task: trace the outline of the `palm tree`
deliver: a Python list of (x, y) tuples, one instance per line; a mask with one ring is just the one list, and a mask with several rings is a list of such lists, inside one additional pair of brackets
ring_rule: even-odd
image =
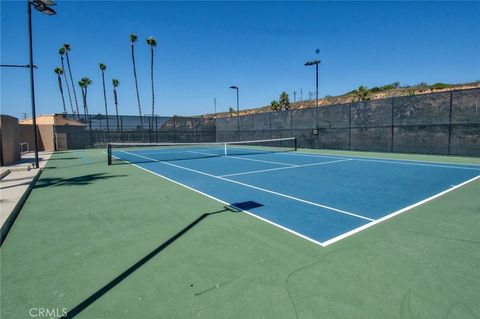
[(102, 63), (100, 63), (99, 66), (100, 69), (102, 74), (103, 92), (104, 97), (105, 109), (106, 120), (107, 132), (107, 136), (108, 138), (109, 127), (108, 110), (107, 105), (107, 101), (105, 85), (105, 81), (104, 72), (106, 69), (106, 65)]
[(82, 92), (83, 104), (84, 110), (85, 120), (89, 121), (89, 126), (91, 130), (91, 122), (87, 119), (89, 118), (89, 114), (87, 102), (87, 90), (88, 86), (92, 84), (92, 81), (87, 77), (83, 77), (78, 83), (81, 88)]
[(58, 67), (57, 66), (54, 70), (54, 71), (57, 75), (58, 84), (59, 90), (61, 94), (63, 106), (63, 110), (65, 114), (67, 113), (66, 109), (64, 96), (62, 84), (61, 77), (62, 74), (64, 73), (62, 68)]
[(151, 36), (146, 39), (147, 44), (150, 46), (151, 52), (151, 61), (150, 68), (152, 97), (152, 117), (150, 121), (150, 130), (154, 129), (153, 128), (153, 117), (155, 113), (155, 108), (154, 81), (153, 72), (154, 52), (154, 48), (156, 47), (157, 43), (155, 39)]
[(90, 145), (92, 149), (93, 147), (93, 141), (92, 130), (91, 121), (88, 110), (87, 101), (87, 90), (88, 86), (93, 82), (87, 77), (84, 77), (78, 82), (81, 88), (83, 100), (85, 119), (87, 121), (88, 121), (89, 129), (90, 141)]
[(69, 74), (72, 86), (74, 97), (77, 113), (79, 112), (77, 96), (76, 97), (76, 92), (70, 65), (68, 52), (70, 51), (70, 45), (66, 43), (65, 43), (63, 47), (65, 51), (64, 52), (67, 60), (67, 64), (69, 72)]
[(119, 112), (118, 111), (118, 101), (117, 90), (116, 90), (119, 84), (119, 80), (117, 79), (112, 79), (113, 88), (114, 100), (115, 108), (116, 112), (117, 130), (118, 131), (120, 131)]
[[(65, 72), (63, 72), (63, 74), (65, 82), (67, 89), (67, 91), (71, 108), (73, 114), (75, 114), (75, 109), (74, 111), (69, 85)], [(59, 50), (59, 52), (61, 60), (62, 70), (65, 70), (64, 66), (64, 62), (65, 48), (63, 47), (62, 46)], [(78, 111), (78, 105), (77, 108), (77, 117), (79, 116)]]
[(141, 128), (143, 129), (143, 120), (142, 116), (140, 99), (138, 85), (136, 70), (135, 56), (134, 53), (134, 44), (137, 40), (137, 35), (133, 33), (130, 34), (131, 50), (132, 62), (133, 66), (133, 70), (135, 82), (136, 91), (138, 107), (140, 119)]

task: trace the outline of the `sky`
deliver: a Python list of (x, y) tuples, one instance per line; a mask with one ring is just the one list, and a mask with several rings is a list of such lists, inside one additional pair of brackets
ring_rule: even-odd
[[(93, 82), (87, 92), (90, 113), (104, 113), (103, 91), (99, 63), (107, 64), (106, 85), (109, 114), (114, 112), (111, 78), (121, 81), (118, 90), (120, 114), (138, 115), (131, 57), (129, 36), (132, 31), (138, 35), (135, 51), (142, 109), (143, 114), (151, 114), (150, 50), (145, 40), (149, 35), (158, 40), (154, 58), (155, 114), (165, 116), (213, 113), (215, 97), (218, 112), (237, 106), (235, 91), (228, 88), (234, 84), (239, 87), (241, 109), (267, 105), (285, 90), (292, 100), (294, 90), (298, 101), (302, 89), (304, 99), (315, 90), (315, 69), (303, 66), (307, 60), (320, 59), (319, 76), (319, 96), (343, 94), (362, 85), (372, 87), (399, 81), (403, 85), (412, 85), (422, 82), (462, 83), (480, 80), (480, 2), (474, 2), (264, 2), (244, 2), (76, 1), (58, 1), (54, 8), (58, 15), (49, 16), (33, 11), (34, 58), (37, 114), (61, 113), (63, 109), (54, 68), (61, 65), (58, 50), (65, 42), (71, 45), (70, 58), (80, 111), (82, 105), (78, 80), (87, 75)], [(1, 64), (29, 64), (26, 1), (7, 1), (1, 0)], [(31, 116), (29, 70), (20, 68), (1, 68), (1, 113), (21, 118), (24, 112)], [(67, 108), (71, 108), (66, 94)]]

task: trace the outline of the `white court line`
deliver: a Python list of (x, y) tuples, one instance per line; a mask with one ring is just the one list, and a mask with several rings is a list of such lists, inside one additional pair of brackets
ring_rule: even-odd
[(232, 156), (227, 154), (227, 156), (225, 157), (229, 158), (241, 160), (245, 160), (250, 161), (260, 162), (274, 164), (285, 165), (292, 166), (296, 166), (296, 164), (295, 164), (280, 162), (271, 161), (254, 159), (250, 158), (244, 158), (236, 156)]
[[(200, 174), (232, 183), (244, 186), (250, 188), (273, 194), (282, 197), (314, 206), (323, 208), (362, 219), (371, 221), (375, 220), (370, 218), (343, 210), (328, 206), (312, 202), (295, 197), (262, 188), (248, 184), (225, 178), (189, 168), (174, 164), (160, 161), (159, 163), (175, 167)], [(122, 152), (157, 162), (158, 160), (126, 151), (122, 151)]]
[[(223, 156), (224, 154), (209, 153), (205, 152), (193, 151), (185, 151), (187, 152), (197, 154), (204, 155), (215, 156), (220, 157), (218, 156)], [(145, 154), (148, 155), (150, 154)]]
[(423, 200), (401, 209), (390, 214), (359, 227), (341, 235), (328, 240), (322, 243), (325, 247), (333, 243), (350, 236), (370, 227), (393, 217), (412, 209), (437, 198), (463, 186), (480, 178), (480, 175), (477, 176), (462, 183), (452, 187), (446, 190), (436, 194)]
[(194, 151), (187, 151), (187, 152), (204, 155), (210, 155), (221, 156), (225, 156), (226, 158), (230, 158), (234, 159), (252, 161), (266, 163), (273, 164), (286, 165), (291, 166), (295, 166), (295, 164), (286, 163), (282, 162), (278, 162), (262, 160), (246, 158), (243, 158), (235, 156), (219, 154), (215, 154), (211, 153)]
[[(284, 165), (293, 166), (297, 166), (294, 164), (287, 163), (281, 162), (270, 161), (255, 159), (247, 158), (243, 158), (235, 156), (232, 156), (227, 154), (225, 157), (234, 159), (252, 161), (265, 163), (274, 164)], [(189, 151), (187, 152), (204, 155), (209, 155), (224, 156), (222, 153), (222, 155), (204, 152), (193, 151)]]
[[(140, 169), (165, 179), (171, 182), (186, 188), (207, 197), (217, 201), (225, 205), (231, 205), (231, 203), (228, 203), (222, 200), (202, 192), (196, 189), (164, 176), (133, 163), (125, 159), (112, 155), (118, 159), (128, 163)], [(271, 221), (248, 211), (238, 208), (243, 212), (249, 215), (265, 222), (288, 232), (311, 242), (320, 246), (324, 247), (324, 245), (320, 242), (304, 235), (288, 228)]]
[[(344, 158), (346, 157), (357, 161), (376, 162), (391, 164), (404, 165), (421, 166), (434, 167), (445, 168), (456, 169), (471, 170), (475, 170), (480, 171), (480, 167), (478, 168), (453, 166), (457, 164), (452, 162), (451, 166), (449, 165), (427, 164), (422, 162), (422, 163), (407, 162), (408, 160), (403, 160), (404, 162), (397, 162), (402, 160), (397, 159), (375, 159), (359, 158), (354, 156), (350, 157), (344, 156), (339, 156), (335, 158)], [(332, 156), (326, 156), (313, 154), (297, 153), (273, 153), (276, 154), (280, 154), (296, 156), (319, 157), (324, 158), (322, 157), (332, 158)], [(469, 165), (476, 166), (475, 164), (461, 164), (464, 165)]]
[(314, 163), (297, 165), (293, 165), (289, 167), (283, 167), (267, 169), (251, 171), (237, 173), (222, 175), (219, 176), (221, 177), (226, 177), (242, 175), (253, 174), (257, 173), (273, 171), (280, 170), (289, 169), (306, 167), (313, 166), (328, 164), (340, 162), (350, 161), (353, 159), (341, 159), (343, 160), (327, 161), (329, 162)]

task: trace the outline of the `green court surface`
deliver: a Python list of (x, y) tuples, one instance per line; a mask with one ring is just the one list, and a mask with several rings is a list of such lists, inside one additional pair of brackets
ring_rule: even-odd
[[(246, 214), (227, 211), (221, 203), (131, 165), (107, 165), (103, 150), (57, 152), (51, 158), (1, 248), (1, 318), (30, 318), (32, 309), (53, 309), (61, 316), (65, 309), (69, 317), (88, 318), (409, 318), (480, 318), (480, 180), (476, 180), (409, 211), (326, 247), (321, 247)], [(480, 164), (480, 159), (466, 158), (310, 150), (304, 152), (458, 163)]]

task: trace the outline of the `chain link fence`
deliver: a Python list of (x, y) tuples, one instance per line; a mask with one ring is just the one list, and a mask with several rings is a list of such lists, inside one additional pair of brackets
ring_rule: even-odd
[(297, 137), (298, 147), (347, 150), (455, 155), (480, 156), (480, 89), (465, 90), (400, 97), (310, 108), (219, 118), (196, 117), (122, 116), (96, 114), (87, 117), (69, 114), (65, 115), (67, 119), (80, 121), (84, 126), (63, 125), (54, 127), (58, 142), (62, 135), (69, 148), (83, 148), (104, 147), (107, 142), (168, 142), (189, 143), (198, 142), (262, 140), (289, 137)]
[(210, 142), (215, 141), (216, 137), (215, 130), (215, 120), (212, 118), (198, 117), (181, 117), (175, 116), (171, 117), (149, 116), (127, 116), (123, 115), (119, 116), (111, 115), (107, 116), (100, 114), (86, 116), (84, 115), (68, 114), (64, 116), (70, 120), (79, 121), (85, 125), (81, 127), (69, 126), (56, 126), (55, 130), (57, 134), (62, 133), (66, 134), (68, 148), (88, 148), (103, 147), (110, 142), (138, 143), (145, 142), (157, 143), (168, 142), (188, 143), (201, 142)]
[(400, 97), (310, 108), (255, 114), (245, 116), (221, 118), (216, 120), (216, 135), (218, 141), (231, 141), (251, 139), (264, 139), (296, 136), (300, 148), (317, 148), (350, 150), (434, 154), (480, 156), (480, 89), (465, 90)]

